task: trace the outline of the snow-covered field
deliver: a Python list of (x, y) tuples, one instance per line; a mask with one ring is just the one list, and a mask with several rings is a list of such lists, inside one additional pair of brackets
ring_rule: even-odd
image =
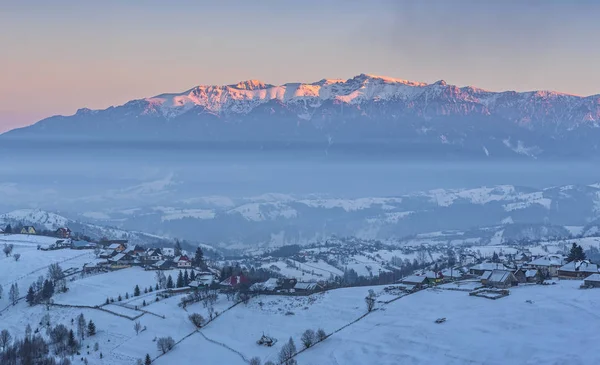
[[(545, 286), (525, 286), (511, 289), (511, 295), (498, 300), (470, 297), (464, 292), (440, 290), (427, 290), (408, 296), (382, 307), (367, 317), (300, 355), (297, 363), (304, 365), (337, 364), (353, 365), (374, 363), (381, 364), (594, 364), (600, 363), (600, 354), (596, 350), (596, 345), (600, 339), (600, 333), (596, 330), (600, 323), (600, 316), (597, 309), (600, 304), (600, 290), (579, 290), (580, 281), (561, 281), (557, 285)], [(435, 319), (446, 316), (447, 320), (444, 324), (435, 324)]]
[[(41, 236), (17, 235), (9, 235), (7, 236), (0, 236), (0, 247), (3, 247), (5, 243), (13, 245), (12, 255), (8, 257), (0, 252), (0, 284), (3, 288), (4, 294), (0, 300), (0, 310), (4, 308), (8, 305), (8, 293), (11, 285), (15, 282), (18, 286), (20, 296), (24, 296), (29, 286), (40, 276), (46, 276), (48, 267), (53, 263), (59, 263), (64, 270), (71, 268), (80, 268), (86, 263), (95, 261), (96, 259), (92, 251), (86, 250), (73, 250), (67, 249), (48, 251), (37, 250), (37, 244), (47, 244), (55, 242), (56, 238), (45, 237)], [(18, 261), (14, 261), (14, 254), (19, 254), (21, 255)]]
[[(105, 304), (107, 297), (116, 299), (120, 294), (124, 300), (127, 292), (132, 297), (136, 285), (139, 285), (142, 292), (147, 288), (156, 284), (155, 271), (147, 271), (138, 267), (133, 267), (102, 274), (85, 277), (69, 283), (69, 291), (63, 294), (59, 294), (54, 297), (56, 303), (76, 305), (87, 305), (92, 306)], [(171, 275), (175, 281), (179, 272), (174, 270), (165, 272), (166, 275)]]

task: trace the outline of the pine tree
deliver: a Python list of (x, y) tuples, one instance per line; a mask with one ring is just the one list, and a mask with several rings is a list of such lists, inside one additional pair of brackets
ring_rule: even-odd
[(583, 250), (582, 246), (578, 245), (574, 242), (570, 251), (567, 258), (567, 262), (569, 262), (581, 260), (585, 260), (586, 256)]
[(96, 333), (96, 327), (92, 320), (90, 320), (87, 327), (88, 332), (88, 336), (94, 336)]
[(185, 287), (186, 286), (188, 285), (190, 281), (187, 269), (185, 269), (183, 277), (183, 282)]
[(42, 296), (43, 300), (48, 300), (53, 296), (54, 292), (54, 286), (51, 280), (45, 280), (43, 285), (42, 292)]
[(166, 285), (167, 289), (172, 289), (174, 286), (173, 280), (170, 274), (167, 279), (167, 283)]
[(182, 248), (180, 243), (179, 240), (176, 240), (174, 248), (174, 255), (177, 256), (181, 256), (182, 254)]
[(140, 289), (138, 285), (136, 285), (134, 289), (134, 296), (139, 296), (140, 294)]
[(7, 233), (12, 233), (12, 228), (10, 224), (8, 224), (5, 229), (4, 232)]
[(195, 280), (196, 279), (196, 275), (194, 270), (191, 270), (190, 276), (189, 278), (190, 282)]
[(201, 248), (199, 247), (195, 250), (194, 263), (195, 266), (200, 268), (204, 267), (204, 263), (203, 252)]
[(158, 283), (156, 284), (154, 289), (158, 291), (159, 290), (160, 290), (159, 284)]
[(69, 330), (69, 335), (67, 344), (72, 353), (73, 353), (77, 350), (78, 346), (77, 339), (76, 341), (75, 336), (73, 330)]
[(176, 287), (178, 288), (182, 288), (184, 286), (184, 282), (183, 275), (182, 271), (180, 270), (178, 274), (177, 280), (176, 283)]
[(119, 295), (117, 299), (117, 301), (122, 301), (122, 298), (120, 294)]
[(35, 303), (35, 294), (34, 290), (33, 285), (31, 285), (28, 290), (28, 292), (26, 298), (26, 302), (29, 303), (30, 306), (33, 306)]
[(149, 354), (146, 354), (144, 365), (151, 365), (152, 361)]

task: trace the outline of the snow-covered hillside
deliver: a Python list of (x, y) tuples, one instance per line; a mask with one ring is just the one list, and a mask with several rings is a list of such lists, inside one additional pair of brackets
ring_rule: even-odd
[(28, 225), (32, 226), (38, 230), (40, 229), (53, 231), (62, 227), (68, 227), (74, 232), (96, 239), (106, 238), (113, 239), (126, 239), (136, 241), (137, 243), (148, 244), (167, 242), (171, 241), (167, 238), (157, 235), (134, 231), (130, 231), (109, 226), (83, 222), (78, 220), (72, 220), (58, 214), (37, 209), (21, 209), (5, 213), (0, 215), (0, 226), (4, 229), (7, 225), (18, 226)]
[[(297, 196), (290, 194), (273, 194), (244, 198), (223, 198), (211, 197), (172, 202), (169, 206), (162, 205), (127, 209), (111, 209), (84, 213), (81, 218), (101, 224), (113, 224), (123, 229), (141, 231), (238, 248), (253, 246), (279, 246), (287, 244), (304, 244), (325, 239), (331, 236), (355, 236), (365, 239), (396, 240), (406, 241), (416, 235), (433, 232), (461, 232), (461, 239), (478, 239), (483, 242), (492, 237), (494, 232), (502, 230), (505, 240), (519, 240), (523, 238), (564, 237), (571, 235), (593, 235), (597, 228), (592, 223), (600, 217), (600, 188), (593, 186), (563, 186), (540, 189), (508, 185), (465, 189), (438, 189), (391, 197), (342, 198), (323, 195)], [(445, 234), (450, 241), (458, 234)], [(223, 227), (236, 226), (235, 231)], [(581, 227), (574, 231), (572, 227)]]

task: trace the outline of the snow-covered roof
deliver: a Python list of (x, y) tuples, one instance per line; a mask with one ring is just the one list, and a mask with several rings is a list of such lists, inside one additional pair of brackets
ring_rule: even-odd
[(600, 282), (600, 275), (599, 273), (595, 273), (585, 278), (585, 282), (586, 281)]
[(525, 273), (526, 278), (530, 278), (535, 277), (538, 273), (538, 271), (536, 270), (527, 270)]
[(491, 277), (492, 272), (490, 269), (489, 271), (485, 271), (480, 277), (480, 279), (485, 280), (489, 279), (490, 275)]
[(120, 246), (121, 248), (121, 244), (117, 243), (114, 243), (110, 245), (109, 244), (108, 249), (110, 249), (114, 250), (119, 248)]
[(504, 270), (493, 270), (491, 274), (487, 280), (490, 282), (505, 282), (510, 279), (510, 278), (512, 274), (510, 271)]
[(317, 288), (317, 283), (309, 282), (298, 282), (294, 287), (294, 289), (305, 290), (313, 290)]
[(120, 253), (118, 254), (113, 257), (108, 260), (110, 261), (116, 262), (118, 261), (125, 257), (125, 254), (124, 253)]
[(581, 272), (598, 273), (598, 265), (590, 262), (591, 261), (585, 260), (581, 261), (577, 260), (578, 261), (573, 261), (566, 264), (560, 267), (560, 271), (573, 272)]
[(530, 265), (539, 266), (548, 266), (546, 267), (553, 266), (561, 266), (564, 264), (564, 260), (562, 256), (554, 255), (550, 255), (542, 257), (536, 259), (529, 262)]
[(265, 290), (276, 290), (274, 289), (278, 286), (277, 281), (277, 279), (273, 278), (269, 278), (267, 281), (253, 284), (250, 288), (250, 290), (256, 291)]
[(409, 276), (402, 279), (401, 280), (402, 283), (417, 284), (419, 284), (424, 282), (428, 279), (427, 278), (426, 276), (412, 275), (413, 276)]

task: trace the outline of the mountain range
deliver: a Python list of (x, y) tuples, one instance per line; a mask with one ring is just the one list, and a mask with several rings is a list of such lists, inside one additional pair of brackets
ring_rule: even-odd
[(2, 139), (55, 139), (129, 141), (140, 140), (145, 141), (166, 140), (217, 143), (231, 143), (237, 147), (262, 149), (306, 147), (329, 151), (372, 152), (400, 155), (477, 157), (482, 158), (548, 158), (597, 157), (600, 137), (600, 95), (584, 97), (548, 91), (517, 92), (513, 91), (494, 92), (472, 87), (458, 87), (442, 81), (428, 84), (378, 76), (362, 74), (347, 80), (325, 79), (312, 83), (289, 83), (279, 86), (253, 80), (222, 86), (198, 86), (181, 93), (163, 94), (133, 101), (103, 110), (80, 109), (73, 116), (53, 116), (28, 127), (13, 130), (3, 134)]

